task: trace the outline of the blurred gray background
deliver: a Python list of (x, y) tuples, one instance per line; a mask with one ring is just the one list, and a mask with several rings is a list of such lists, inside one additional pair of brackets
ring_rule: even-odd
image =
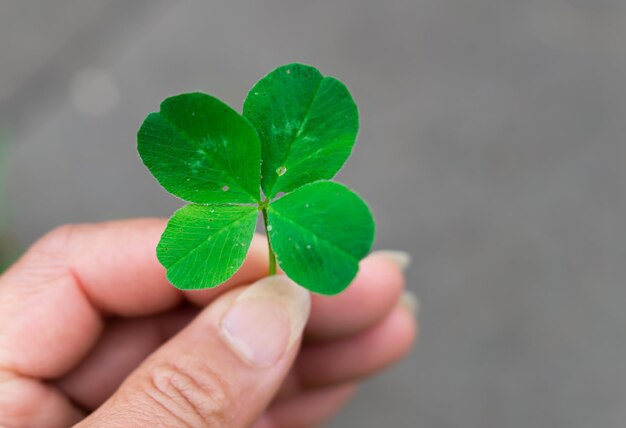
[(199, 89), (217, 95), (239, 110), (249, 87), (260, 77), (280, 64), (295, 61), (310, 63), (347, 82), (361, 109), (361, 131), (355, 154), (338, 177), (368, 199), (379, 222), (376, 247), (408, 250), (414, 257), (408, 284), (422, 299), (420, 342), (404, 363), (370, 382), (331, 427), (506, 428), (548, 427), (555, 428), (626, 427), (626, 27), (626, 3), (622, 0), (355, 0), (313, 1), (263, 0), (248, 1), (82, 0), (0, 0), (0, 123), (10, 146), (7, 198), (1, 203), (15, 247), (23, 248), (51, 227), (63, 223), (149, 215), (168, 216), (179, 203), (162, 191), (138, 161), (134, 140), (140, 121), (168, 95)]

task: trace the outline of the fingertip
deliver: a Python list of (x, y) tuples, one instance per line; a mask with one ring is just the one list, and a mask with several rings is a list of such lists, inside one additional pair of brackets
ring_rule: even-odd
[(302, 386), (311, 388), (320, 387), (351, 381), (357, 381), (374, 374), (406, 357), (413, 347), (418, 333), (417, 322), (411, 313), (399, 304), (387, 317), (371, 329), (356, 336), (332, 342), (311, 345), (303, 349), (297, 362), (296, 372)]
[(412, 263), (412, 258), (410, 253), (404, 251), (392, 250), (380, 250), (372, 253), (369, 257), (381, 257), (386, 259), (394, 264), (402, 271), (406, 271)]
[(253, 426), (253, 428), (262, 428), (319, 426), (331, 419), (345, 404), (354, 394), (358, 388), (355, 384), (343, 384), (330, 387), (303, 392), (292, 398), (276, 401), (270, 408), (263, 417), (258, 420)]
[(332, 339), (346, 336), (365, 330), (374, 325), (387, 315), (394, 307), (398, 301), (405, 285), (405, 281), (403, 273), (399, 266), (384, 255), (374, 253), (360, 263), (360, 269), (352, 284), (341, 294), (334, 296), (313, 295), (311, 316), (307, 330), (307, 339), (312, 340)]
[(392, 319), (390, 322), (389, 332), (394, 336), (393, 341), (397, 344), (398, 354), (398, 360), (409, 354), (415, 345), (419, 336), (419, 323), (414, 313), (401, 302), (392, 314)]

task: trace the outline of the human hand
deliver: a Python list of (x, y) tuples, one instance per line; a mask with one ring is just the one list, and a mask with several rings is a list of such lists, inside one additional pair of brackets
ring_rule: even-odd
[(83, 427), (208, 426), (271, 428), (315, 426), (330, 418), (349, 398), (360, 380), (399, 360), (410, 348), (416, 334), (416, 323), (406, 305), (399, 304), (404, 281), (401, 270), (402, 258), (393, 253), (373, 254), (362, 262), (359, 274), (351, 286), (339, 296), (311, 295), (281, 275), (247, 287), (267, 274), (267, 250), (264, 241), (255, 237), (243, 267), (220, 288), (181, 292), (168, 284), (164, 270), (156, 259), (154, 249), (165, 224), (163, 220), (143, 219), (62, 227), (43, 237), (0, 278), (0, 426), (23, 427), (62, 427), (78, 423)]

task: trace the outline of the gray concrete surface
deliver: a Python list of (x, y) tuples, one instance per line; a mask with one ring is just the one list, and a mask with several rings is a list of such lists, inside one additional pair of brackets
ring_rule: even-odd
[(232, 2), (150, 2), (47, 0), (0, 3), (0, 120), (13, 135), (8, 202), (13, 234), (22, 246), (56, 224), (143, 215), (168, 215), (179, 203), (165, 195), (142, 167), (135, 152), (135, 132), (147, 112), (155, 110), (162, 98), (182, 91), (203, 90), (217, 95), (238, 109), (254, 80), (277, 65), (296, 60), (310, 63), (347, 81), (361, 108), (362, 129), (355, 155), (338, 178), (366, 196), (379, 220), (377, 247), (409, 250), (415, 257), (408, 284), (422, 299), (420, 344), (403, 364), (365, 385), (355, 401), (332, 423), (332, 427), (515, 428), (541, 427), (562, 428), (619, 427), (626, 426), (626, 142), (626, 5), (620, 0), (338, 0), (331, 2), (268, 0)]

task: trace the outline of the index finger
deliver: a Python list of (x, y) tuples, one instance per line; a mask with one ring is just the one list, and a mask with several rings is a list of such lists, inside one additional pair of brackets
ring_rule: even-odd
[[(166, 223), (160, 219), (141, 219), (84, 225), (66, 226), (55, 230), (39, 241), (9, 270), (0, 279), (0, 367), (24, 376), (50, 378), (62, 375), (79, 362), (94, 344), (103, 328), (103, 315), (136, 316), (160, 312), (178, 306), (187, 295), (168, 284), (164, 270), (156, 259), (155, 248)], [(255, 237), (244, 265), (226, 286), (211, 292), (219, 293), (234, 285), (255, 280), (265, 274), (265, 249), (261, 241)]]

